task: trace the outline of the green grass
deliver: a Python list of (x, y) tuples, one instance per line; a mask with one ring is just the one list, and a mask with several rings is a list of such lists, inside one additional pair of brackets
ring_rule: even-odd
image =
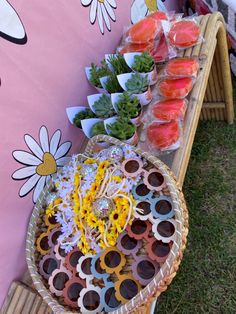
[(187, 248), (184, 253), (184, 257), (176, 277), (168, 289), (159, 299), (156, 313), (199, 314), (199, 313), (226, 314), (236, 313), (236, 125), (229, 126), (222, 122), (201, 122), (198, 128), (183, 189), (188, 205), (190, 220), (190, 224)]

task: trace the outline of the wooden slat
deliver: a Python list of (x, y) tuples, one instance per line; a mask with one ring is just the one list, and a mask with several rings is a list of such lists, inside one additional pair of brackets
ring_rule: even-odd
[(19, 313), (26, 314), (52, 314), (52, 310), (48, 306), (42, 299), (40, 295), (35, 291), (27, 287), (23, 284), (18, 282), (13, 282), (10, 287), (6, 298), (2, 307), (0, 311), (1, 314), (21, 314)]

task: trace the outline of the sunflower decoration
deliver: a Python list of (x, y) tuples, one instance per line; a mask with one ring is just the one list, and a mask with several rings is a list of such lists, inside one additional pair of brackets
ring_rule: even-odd
[(121, 162), (131, 156), (136, 157), (136, 154), (129, 148), (112, 147), (102, 151), (97, 156), (89, 157), (82, 155), (73, 156), (70, 164), (64, 167), (55, 182), (57, 189), (57, 197), (53, 202), (49, 204), (46, 210), (46, 215), (50, 216), (55, 216), (56, 221), (61, 224), (61, 229), (62, 233), (58, 238), (61, 248), (68, 252), (76, 246), (85, 254), (90, 253), (94, 254), (102, 250), (107, 247), (116, 245), (117, 238), (133, 220), (136, 203), (132, 195), (132, 189), (140, 180), (140, 175), (134, 178), (127, 177), (122, 171)]

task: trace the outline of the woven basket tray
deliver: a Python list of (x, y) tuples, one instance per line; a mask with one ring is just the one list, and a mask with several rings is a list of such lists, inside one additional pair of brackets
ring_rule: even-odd
[[(165, 290), (175, 276), (182, 258), (183, 252), (186, 246), (186, 239), (188, 232), (188, 213), (183, 194), (171, 171), (169, 169), (164, 163), (149, 153), (144, 152), (139, 149), (134, 148), (134, 151), (159, 169), (165, 179), (165, 181), (174, 205), (176, 227), (175, 238), (169, 255), (157, 274), (152, 281), (131, 300), (113, 312), (118, 314), (125, 313), (147, 313), (147, 309), (152, 301), (160, 295)], [(42, 216), (44, 213), (44, 200), (50, 192), (52, 186), (49, 182), (42, 192), (33, 210), (28, 229), (26, 243), (26, 258), (29, 271), (36, 289), (52, 309), (56, 313), (75, 313), (59, 303), (57, 299), (53, 297), (49, 290), (47, 289), (41, 276), (38, 272), (37, 261), (37, 255), (35, 247), (35, 240), (40, 227), (40, 223)], [(126, 144), (109, 136), (103, 135), (99, 135), (91, 139), (88, 143), (85, 152), (88, 156), (94, 152), (97, 142), (105, 142), (116, 145), (122, 146)]]

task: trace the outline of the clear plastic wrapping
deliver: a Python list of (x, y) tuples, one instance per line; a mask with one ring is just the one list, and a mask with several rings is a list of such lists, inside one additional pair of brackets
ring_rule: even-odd
[(152, 122), (146, 129), (146, 139), (147, 145), (150, 151), (151, 151), (156, 155), (160, 154), (162, 152), (170, 152), (175, 150), (179, 148), (181, 144), (182, 134), (182, 127), (180, 122), (175, 120), (173, 120), (167, 123), (161, 124), (157, 122)]
[(163, 70), (160, 74), (161, 77), (171, 77), (175, 78), (190, 77), (196, 78), (198, 74), (199, 70), (199, 63), (197, 58), (193, 57), (184, 57), (182, 58), (178, 58), (168, 61)]
[(167, 77), (163, 79), (161, 79), (157, 84), (158, 94), (167, 99), (181, 99), (186, 98), (192, 89), (195, 82), (194, 78), (189, 77), (177, 78)]
[(183, 120), (187, 108), (188, 100), (186, 99), (170, 99), (166, 100), (161, 100), (150, 106), (149, 106), (146, 118), (147, 121), (151, 122), (156, 121), (154, 122), (165, 123), (169, 122), (172, 120)]

